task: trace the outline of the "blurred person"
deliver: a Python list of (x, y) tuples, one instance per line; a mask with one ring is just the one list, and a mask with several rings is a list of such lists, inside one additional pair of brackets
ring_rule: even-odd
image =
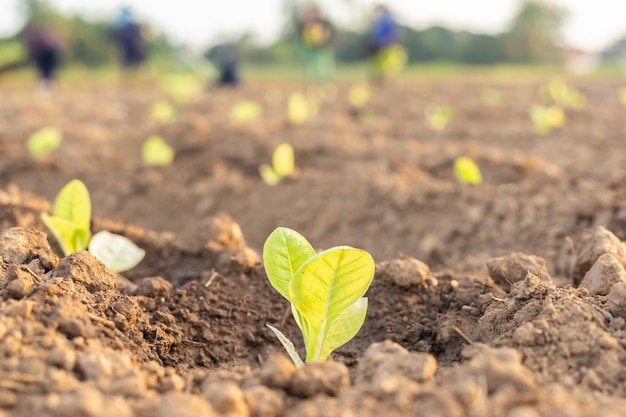
[(127, 69), (132, 69), (136, 68), (142, 64), (145, 58), (144, 46), (144, 42), (141, 31), (141, 25), (136, 21), (130, 8), (125, 6), (120, 9), (120, 12), (113, 26), (113, 37), (119, 52), (122, 68)]
[(303, 52), (306, 72), (308, 76), (318, 82), (328, 80), (333, 77), (335, 65), (334, 51), (332, 44), (334, 30), (329, 20), (324, 18), (318, 5), (313, 3), (308, 5), (305, 9), (301, 19), (297, 23), (297, 27)]
[(39, 74), (40, 80), (40, 85), (43, 90), (50, 91), (53, 86), (55, 73), (59, 66), (62, 46), (60, 39), (52, 29), (36, 26), (30, 26), (25, 29), (23, 37), (25, 43), (28, 51), (29, 57), (35, 66)]
[(382, 4), (377, 4), (374, 10), (375, 15), (372, 24), (369, 38), (368, 51), (371, 57), (371, 60), (373, 76), (376, 80), (380, 81), (393, 76), (400, 72), (404, 67), (407, 59), (406, 52), (400, 43), (400, 28), (398, 24), (387, 7)]
[(228, 86), (233, 87), (238, 85), (240, 81), (238, 66), (238, 59), (235, 46), (231, 44), (224, 44), (216, 47), (215, 60), (219, 73), (219, 77), (216, 82), (216, 86)]

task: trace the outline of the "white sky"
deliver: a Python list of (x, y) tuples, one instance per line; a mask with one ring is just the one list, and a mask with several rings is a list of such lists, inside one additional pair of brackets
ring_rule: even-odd
[[(278, 34), (284, 19), (281, 7), (283, 0), (49, 0), (63, 11), (80, 13), (86, 16), (113, 18), (122, 4), (130, 5), (139, 17), (167, 33), (173, 40), (203, 47), (219, 41), (224, 37), (249, 31), (264, 40), (270, 40)], [(457, 28), (489, 32), (497, 32), (503, 30), (517, 8), (518, 0), (386, 0), (388, 4), (402, 22), (422, 28), (435, 23), (441, 23)], [(551, 0), (571, 10), (564, 31), (565, 40), (569, 45), (591, 50), (599, 50), (626, 33), (626, 16), (623, 11), (623, 0)], [(333, 20), (342, 24), (364, 22), (372, 5), (377, 0), (318, 0)], [(6, 36), (18, 29), (21, 23), (17, 10), (20, 0), (0, 0), (0, 36)]]

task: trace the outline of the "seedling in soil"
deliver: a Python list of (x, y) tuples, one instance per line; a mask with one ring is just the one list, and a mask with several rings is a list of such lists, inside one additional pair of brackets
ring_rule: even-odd
[(77, 179), (74, 179), (64, 186), (56, 197), (53, 208), (53, 214), (42, 213), (41, 217), (45, 225), (50, 229), (60, 245), (62, 250), (65, 255), (86, 249), (90, 238), (90, 229), (91, 205), (89, 193), (84, 183)]
[(59, 147), (62, 141), (62, 135), (58, 129), (51, 127), (47, 127), (39, 130), (31, 135), (27, 143), (27, 148), (31, 156), (35, 158), (40, 158), (50, 153)]
[(245, 100), (236, 103), (231, 109), (230, 116), (231, 120), (237, 123), (244, 123), (253, 122), (257, 120), (261, 117), (262, 112), (262, 108), (258, 103), (254, 101)]
[(586, 97), (581, 92), (565, 83), (561, 78), (554, 78), (546, 85), (540, 87), (538, 93), (540, 99), (547, 103), (553, 103), (557, 105), (574, 109), (582, 109), (586, 103)]
[(288, 118), (291, 124), (295, 125), (299, 125), (303, 124), (313, 117), (316, 109), (312, 108), (306, 97), (300, 93), (292, 93), (289, 97), (287, 107)]
[(165, 141), (161, 136), (153, 135), (144, 142), (142, 149), (142, 157), (145, 164), (152, 166), (165, 166), (170, 165), (173, 161), (175, 156), (175, 152)]
[(455, 160), (454, 165), (454, 171), (458, 182), (462, 184), (471, 184), (478, 185), (482, 183), (483, 179), (479, 168), (475, 162), (471, 159), (466, 157), (460, 157)]
[(169, 123), (175, 121), (177, 116), (177, 111), (167, 100), (161, 100), (153, 104), (150, 113), (152, 118), (156, 121), (162, 123)]
[(555, 128), (559, 128), (563, 126), (565, 122), (565, 115), (562, 109), (557, 106), (552, 106), (548, 107), (540, 105), (534, 105), (530, 111), (530, 117), (535, 129), (536, 133), (540, 135), (546, 135), (551, 132)]
[[(333, 351), (348, 342), (358, 333), (364, 322), (368, 304), (364, 295), (371, 283), (374, 275), (375, 266), (371, 255), (366, 251), (345, 246), (334, 247), (317, 254), (311, 245), (303, 236), (291, 229), (280, 227), (271, 233), (264, 244), (263, 257), (266, 272), (271, 285), (290, 302), (293, 316), (302, 333), (306, 350), (306, 363), (325, 361)], [(279, 340), (297, 366), (302, 366), (303, 363), (290, 340), (276, 328), (268, 326), (277, 336)]]
[(369, 102), (371, 95), (371, 90), (367, 84), (359, 84), (361, 85), (356, 85), (351, 88), (348, 95), (348, 99), (352, 107), (356, 109), (361, 109)]
[(275, 185), (281, 182), (286, 177), (290, 176), (293, 172), (295, 168), (294, 153), (293, 148), (290, 144), (285, 143), (281, 144), (274, 150), (272, 160), (272, 166), (263, 163), (259, 168), (259, 171), (262, 178), (268, 185)]
[(436, 131), (442, 131), (448, 124), (452, 119), (454, 115), (454, 111), (451, 107), (447, 106), (442, 107), (438, 106), (435, 106), (426, 108), (425, 115), (426, 123), (429, 128)]
[(178, 104), (183, 104), (187, 103), (196, 95), (202, 91), (202, 84), (198, 78), (194, 76), (170, 75), (162, 78), (159, 83), (160, 88)]
[(64, 186), (58, 194), (55, 200), (52, 216), (47, 213), (42, 213), (41, 217), (45, 224), (52, 232), (59, 243), (63, 252), (66, 256), (72, 253), (89, 248), (90, 252), (110, 269), (117, 273), (125, 271), (134, 267), (143, 259), (145, 252), (128, 239), (122, 236), (103, 231), (96, 234), (91, 238), (90, 226), (91, 210), (91, 205), (89, 193), (84, 183), (76, 178)]
[(626, 105), (626, 87), (622, 87), (621, 89), (620, 87), (619, 94), (620, 101), (625, 107)]

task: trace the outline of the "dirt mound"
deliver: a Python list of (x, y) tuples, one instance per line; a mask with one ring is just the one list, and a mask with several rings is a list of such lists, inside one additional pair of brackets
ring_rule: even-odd
[[(212, 239), (195, 251), (183, 247), (175, 239), (116, 222), (94, 219), (94, 231), (104, 227), (135, 239), (147, 252), (146, 260), (124, 278), (113, 274), (87, 252), (78, 252), (60, 260), (50, 247), (39, 220), (39, 210), (49, 207), (43, 200), (13, 191), (0, 193), (0, 224), (7, 227), (0, 235), (0, 357), (0, 407), (6, 416), (194, 416), (198, 415), (263, 416), (397, 416), (419, 414), (458, 416), (623, 415), (626, 386), (620, 369), (626, 358), (625, 320), (617, 315), (626, 305), (619, 297), (611, 307), (606, 295), (591, 296), (587, 288), (557, 287), (542, 274), (543, 264), (521, 277), (516, 266), (539, 258), (515, 254), (490, 261), (492, 273), (509, 284), (503, 289), (486, 273), (467, 275), (448, 271), (434, 272), (418, 260), (407, 257), (377, 264), (376, 278), (368, 293), (370, 307), (364, 328), (354, 340), (338, 350), (329, 363), (312, 364), (296, 370), (264, 323), (276, 324), (296, 341), (298, 330), (283, 299), (270, 287), (257, 255), (246, 246), (236, 223), (224, 216), (212, 219)], [(584, 248), (599, 248), (602, 253), (616, 255), (623, 244), (605, 229), (598, 229), (579, 242), (576, 263), (591, 268), (602, 259), (602, 254), (591, 264), (583, 257), (599, 255)]]

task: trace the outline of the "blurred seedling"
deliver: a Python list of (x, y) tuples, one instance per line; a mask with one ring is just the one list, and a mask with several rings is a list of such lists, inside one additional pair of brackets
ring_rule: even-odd
[(481, 101), (484, 104), (491, 107), (503, 107), (506, 103), (506, 95), (503, 91), (496, 89), (492, 88), (488, 88), (482, 90), (480, 95)]
[(542, 135), (546, 135), (556, 128), (561, 128), (565, 123), (566, 118), (565, 114), (561, 108), (557, 106), (551, 106), (547, 107), (542, 105), (534, 105), (530, 110), (530, 117), (537, 134)]
[(302, 93), (291, 93), (288, 99), (287, 108), (287, 114), (289, 122), (294, 125), (301, 125), (305, 123), (310, 119), (315, 116), (316, 112), (315, 106), (312, 106), (307, 99)]
[[(264, 245), (263, 258), (266, 272), (271, 285), (285, 298), (290, 302), (292, 314), (302, 334), (306, 350), (305, 363), (325, 361), (333, 351), (353, 339), (364, 323), (368, 305), (367, 299), (364, 295), (373, 280), (375, 266), (371, 255), (366, 251), (346, 246), (337, 246), (317, 254), (311, 245), (302, 235), (291, 229), (280, 227), (271, 232)], [(268, 324), (267, 326), (273, 331), (297, 367), (303, 366), (303, 362), (291, 341), (279, 330)]]
[(256, 121), (261, 118), (262, 112), (262, 108), (257, 102), (248, 100), (243, 100), (235, 103), (231, 109), (230, 117), (233, 122), (240, 123), (247, 123)]
[(425, 121), (428, 128), (435, 131), (440, 131), (444, 130), (449, 123), (454, 117), (454, 109), (449, 106), (430, 106), (425, 111)]
[(155, 135), (151, 135), (144, 143), (142, 149), (142, 157), (145, 164), (152, 166), (165, 166), (170, 165), (173, 161), (175, 156), (175, 152), (165, 141), (161, 136)]
[(348, 94), (348, 100), (351, 106), (355, 109), (362, 109), (367, 105), (370, 100), (371, 96), (371, 91), (370, 87), (366, 84), (358, 84), (351, 88)]
[(477, 164), (471, 159), (467, 157), (458, 157), (454, 162), (454, 170), (457, 181), (461, 184), (467, 184), (480, 185), (483, 181), (482, 175), (480, 170)]
[(108, 268), (117, 273), (125, 271), (134, 267), (142, 260), (145, 254), (143, 250), (139, 248), (130, 240), (122, 236), (102, 231), (91, 237), (90, 227), (91, 215), (91, 204), (89, 192), (82, 181), (75, 179), (64, 186), (55, 198), (52, 216), (44, 212), (40, 214), (44, 223), (52, 232), (61, 247), (62, 251), (66, 255), (89, 248), (92, 255), (104, 263)]
[(197, 77), (193, 76), (171, 75), (160, 78), (160, 83), (159, 83), (161, 90), (169, 96), (178, 104), (186, 104), (195, 96), (199, 94), (203, 89), (203, 85)]
[(32, 134), (28, 140), (27, 147), (30, 155), (35, 158), (39, 158), (47, 155), (58, 148), (62, 141), (62, 136), (60, 131), (53, 127), (47, 127), (39, 130)]
[(281, 182), (286, 177), (291, 176), (295, 169), (295, 161), (293, 147), (287, 143), (279, 144), (274, 151), (272, 157), (272, 166), (263, 163), (259, 168), (259, 172), (263, 181), (269, 185), (275, 185)]
[(150, 111), (150, 114), (153, 120), (162, 123), (170, 123), (176, 120), (177, 116), (177, 112), (173, 105), (166, 100), (160, 100), (153, 104)]
[(560, 78), (553, 78), (549, 83), (539, 87), (538, 93), (539, 99), (545, 103), (553, 103), (560, 106), (575, 109), (580, 109), (584, 107), (586, 103), (586, 97), (581, 92), (567, 84), (565, 81)]

